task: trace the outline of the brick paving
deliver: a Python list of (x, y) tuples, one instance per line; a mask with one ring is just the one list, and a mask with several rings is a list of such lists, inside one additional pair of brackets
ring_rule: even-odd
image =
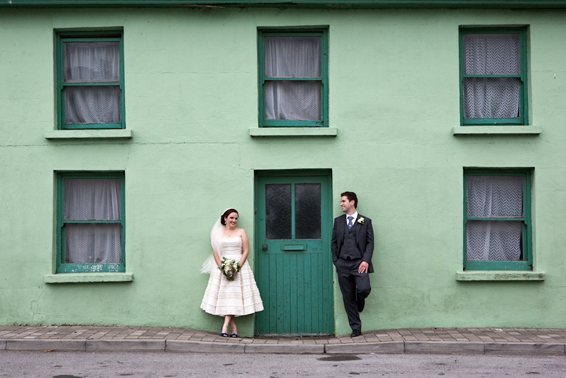
[(189, 329), (149, 327), (110, 327), (88, 326), (0, 326), (0, 340), (123, 340), (175, 340), (220, 343), (251, 344), (287, 344), (310, 345), (382, 343), (403, 341), (412, 342), (427, 342), (520, 343), (553, 344), (566, 344), (566, 329), (512, 328), (439, 328), (417, 329), (396, 329), (365, 332), (360, 336), (353, 338), (348, 336), (336, 337), (284, 337), (224, 338), (215, 333), (211, 333)]

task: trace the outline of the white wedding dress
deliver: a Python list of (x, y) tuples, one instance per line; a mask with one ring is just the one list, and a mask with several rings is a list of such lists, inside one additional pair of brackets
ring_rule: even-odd
[[(251, 314), (260, 311), (264, 309), (258, 288), (252, 271), (247, 260), (239, 271), (234, 277), (234, 281), (229, 281), (218, 268), (212, 269), (209, 280), (201, 305), (201, 309), (208, 313), (221, 316), (230, 315), (241, 316)], [(242, 254), (242, 242), (241, 237), (235, 237), (231, 238), (222, 238), (222, 255), (220, 258), (224, 257), (231, 258), (239, 262)]]

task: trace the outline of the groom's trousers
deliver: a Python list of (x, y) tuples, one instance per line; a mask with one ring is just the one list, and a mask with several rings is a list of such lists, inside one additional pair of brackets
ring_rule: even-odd
[(358, 310), (358, 300), (366, 298), (370, 294), (371, 290), (369, 275), (368, 273), (359, 273), (358, 268), (363, 259), (349, 260), (338, 258), (335, 264), (337, 272), (340, 287), (343, 297), (343, 301), (350, 326), (353, 331), (361, 331), (361, 322)]

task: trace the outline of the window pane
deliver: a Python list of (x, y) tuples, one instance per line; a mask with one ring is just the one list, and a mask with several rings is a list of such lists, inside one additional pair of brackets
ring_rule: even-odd
[(472, 75), (520, 75), (520, 34), (466, 34), (464, 37), (464, 49), (465, 73)]
[(288, 78), (321, 78), (321, 37), (265, 37), (265, 77)]
[(78, 124), (121, 123), (121, 101), (120, 103), (121, 90), (119, 86), (81, 86), (77, 87), (65, 87), (65, 108), (66, 124)]
[(79, 43), (73, 42), (68, 42), (64, 44), (64, 79), (65, 83), (104, 82), (118, 82), (120, 75), (120, 46), (119, 42), (83, 42)]
[(266, 201), (266, 239), (292, 239), (292, 214), (291, 191), (291, 184), (267, 184), (265, 189)]
[(297, 184), (295, 187), (295, 239), (321, 239), (321, 184)]
[(67, 221), (71, 220), (80, 221), (91, 221), (120, 220), (121, 208), (121, 179), (66, 179), (64, 186), (64, 219)]
[(122, 227), (120, 224), (65, 224), (65, 263), (122, 263), (122, 258), (121, 243)]
[(516, 78), (464, 78), (463, 83), (464, 113), (464, 118), (515, 118), (519, 117), (520, 84), (520, 79)]
[(517, 221), (468, 221), (466, 230), (467, 234), (467, 260), (492, 261), (519, 261), (523, 260), (522, 232), (523, 222)]
[(523, 177), (517, 176), (467, 176), (467, 217), (523, 217)]
[(322, 85), (320, 81), (269, 81), (265, 83), (265, 115), (267, 120), (321, 120), (321, 87)]

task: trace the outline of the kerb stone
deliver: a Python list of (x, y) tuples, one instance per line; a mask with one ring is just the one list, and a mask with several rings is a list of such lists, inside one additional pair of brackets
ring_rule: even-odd
[(5, 350), (6, 348), (6, 340), (0, 340), (0, 350)]
[(372, 353), (383, 354), (404, 354), (404, 344), (401, 340), (397, 342), (364, 343), (330, 344), (325, 344), (325, 352), (328, 354), (368, 354)]
[(252, 353), (275, 354), (324, 354), (324, 345), (313, 345), (291, 344), (245, 344), (245, 353)]
[(488, 354), (515, 355), (542, 355), (565, 356), (565, 344), (557, 343), (485, 343), (485, 353)]
[(159, 351), (165, 351), (165, 340), (86, 340), (86, 352), (111, 352), (113, 351), (130, 352)]
[(484, 343), (476, 342), (454, 342), (424, 341), (405, 341), (405, 353), (420, 354), (484, 354)]
[(166, 340), (166, 351), (171, 352), (190, 352), (213, 353), (245, 353), (245, 348), (243, 344), (231, 343), (196, 342), (194, 341)]
[(67, 351), (85, 351), (85, 340), (60, 340), (38, 339), (22, 339), (18, 340), (5, 340), (5, 350), (20, 351), (35, 351), (44, 350)]

